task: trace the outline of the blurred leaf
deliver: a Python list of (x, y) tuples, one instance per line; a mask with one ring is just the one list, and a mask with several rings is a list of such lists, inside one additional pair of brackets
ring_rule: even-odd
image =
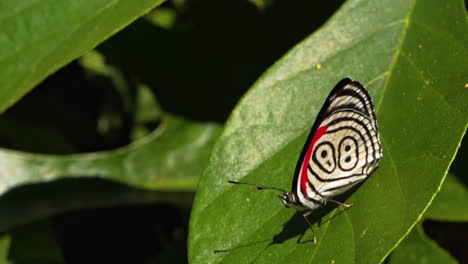
[(135, 140), (147, 135), (156, 125), (154, 120), (158, 120), (162, 113), (159, 105), (154, 95), (151, 91), (149, 87), (145, 85), (139, 85), (137, 88), (136, 102), (137, 108), (134, 113), (135, 125), (132, 131), (132, 139)]
[(162, 8), (162, 7), (154, 10), (147, 14), (145, 17), (155, 25), (165, 29), (171, 29), (175, 25), (176, 19), (177, 13), (176, 15), (176, 10), (172, 8)]
[(8, 261), (8, 257), (10, 245), (11, 243), (11, 239), (10, 235), (3, 235), (0, 239), (0, 263), (2, 263), (9, 264), (13, 262)]
[(162, 2), (158, 0), (131, 1), (127, 0), (116, 1), (96, 0), (77, 1), (69, 0), (59, 2), (50, 0), (40, 1), (30, 1), (3, 0), (0, 5), (0, 58), (0, 65), (8, 65), (0, 69), (0, 113), (5, 110), (46, 77), (62, 66), (77, 58), (113, 34)]
[[(163, 113), (155, 97), (150, 88), (144, 84), (134, 84), (126, 80), (124, 74), (117, 68), (107, 63), (103, 55), (96, 50), (94, 50), (83, 56), (80, 60), (82, 66), (87, 69), (89, 74), (100, 75), (105, 77), (112, 81), (114, 88), (118, 91), (119, 97), (122, 101), (124, 105), (125, 112), (129, 113), (133, 116), (132, 120), (134, 120), (130, 136), (132, 141), (142, 138), (147, 135), (156, 128)], [(118, 130), (122, 128), (121, 124), (117, 124), (120, 119), (125, 118), (120, 115), (113, 108), (115, 104), (115, 100), (106, 100), (98, 122), (98, 131), (102, 134), (108, 134), (112, 131)], [(105, 96), (106, 99), (111, 96)]]
[(159, 119), (162, 114), (158, 103), (151, 90), (148, 86), (144, 85), (139, 85), (137, 92), (137, 104), (138, 108), (135, 112), (135, 118), (136, 122), (142, 124), (146, 122), (150, 122)]
[(249, 2), (250, 2), (254, 5), (259, 9), (261, 10), (269, 7), (273, 5), (274, 1), (275, 0), (249, 0)]
[(392, 253), (389, 259), (388, 264), (406, 263), (411, 264), (434, 264), (438, 263), (451, 264), (459, 263), (454, 259), (448, 253), (425, 235), (421, 225), (418, 224), (400, 244)]
[[(440, 187), (466, 129), (468, 120), (468, 91), (464, 87), (468, 70), (464, 65), (468, 55), (465, 45), (468, 37), (466, 16), (462, 1), (364, 1), (347, 1), (326, 25), (293, 49), (261, 77), (232, 113), (224, 132), (214, 148), (208, 167), (201, 179), (191, 217), (189, 239), (189, 260), (193, 263), (278, 263), (354, 263), (356, 259), (361, 263), (380, 263), (415, 224), (424, 212)], [(302, 240), (310, 240), (311, 236), (306, 224), (294, 210), (285, 210), (279, 201), (273, 201), (274, 193), (256, 192), (250, 188), (225, 184), (227, 179), (266, 184), (283, 188), (290, 186), (299, 153), (317, 113), (334, 84), (346, 76), (361, 81), (369, 90), (374, 99), (379, 122), (384, 153), (379, 169), (348, 199), (355, 206), (346, 211), (341, 208), (332, 211), (323, 219), (318, 231), (318, 245), (297, 242), (301, 233), (306, 232)]]
[(130, 92), (129, 83), (125, 79), (123, 75), (119, 69), (107, 63), (105, 58), (102, 54), (95, 50), (93, 50), (86, 54), (81, 57), (79, 61), (82, 67), (87, 70), (88, 74), (97, 75), (101, 75), (109, 79), (112, 83), (112, 87), (116, 89), (119, 94), (119, 98), (123, 101), (124, 107), (127, 111), (131, 111)]
[(191, 122), (173, 117), (167, 116), (159, 129), (148, 136), (125, 147), (111, 151), (62, 156), (45, 155), (25, 153), (3, 149), (0, 153), (0, 162), (2, 169), (0, 173), (0, 180), (1, 184), (0, 193), (5, 193), (8, 189), (22, 184), (46, 182), (75, 175), (105, 178), (139, 187), (163, 190), (194, 190), (199, 175), (203, 169), (212, 145), (221, 128), (214, 124), (203, 124)]
[(429, 208), (423, 217), (433, 220), (444, 221), (468, 221), (468, 190), (466, 186), (454, 175), (449, 172), (440, 191), (437, 195)]
[[(45, 155), (26, 153), (4, 149), (0, 150), (0, 193), (3, 195), (0, 200), (0, 232), (7, 230), (13, 226), (56, 213), (78, 208), (95, 207), (112, 204), (129, 203), (125, 199), (133, 196), (115, 197), (121, 193), (120, 189), (116, 190), (107, 186), (94, 191), (85, 185), (79, 190), (79, 184), (75, 183), (70, 187), (56, 186), (44, 192), (41, 188), (30, 190), (26, 193), (30, 197), (25, 197), (20, 190), (14, 193), (4, 193), (16, 187), (34, 183), (47, 183), (58, 180), (88, 178), (101, 178), (134, 186), (166, 192), (189, 191), (194, 190), (202, 171), (205, 167), (213, 144), (220, 131), (220, 126), (213, 124), (206, 124), (190, 122), (176, 117), (167, 116), (159, 129), (148, 136), (125, 147), (111, 151), (62, 156)], [(152, 195), (151, 200), (161, 199)], [(164, 196), (163, 192), (158, 196)]]

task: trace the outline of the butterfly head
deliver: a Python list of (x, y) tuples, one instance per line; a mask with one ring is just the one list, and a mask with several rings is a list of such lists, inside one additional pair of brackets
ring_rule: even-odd
[(293, 207), (295, 208), (299, 206), (299, 201), (296, 195), (292, 192), (285, 192), (280, 196), (278, 196), (287, 208)]
[(228, 183), (235, 184), (239, 184), (250, 185), (254, 186), (259, 190), (271, 189), (276, 190), (283, 192), (283, 194), (279, 196), (278, 196), (287, 208), (293, 207), (294, 208), (298, 210), (302, 211), (306, 209), (300, 201), (296, 193), (283, 190), (284, 189), (268, 186), (262, 185), (236, 181), (232, 180), (228, 180)]
[(311, 208), (305, 207), (300, 201), (296, 193), (292, 192), (285, 192), (280, 196), (279, 197), (284, 204), (287, 208), (294, 208), (297, 210), (301, 211), (313, 209)]

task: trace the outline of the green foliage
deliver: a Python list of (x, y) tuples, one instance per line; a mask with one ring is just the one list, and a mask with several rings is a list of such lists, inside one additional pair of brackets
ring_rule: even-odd
[[(167, 113), (161, 109), (148, 85), (131, 81), (128, 75), (106, 61), (105, 57), (95, 51), (82, 58), (81, 64), (89, 80), (111, 83), (112, 87), (104, 92), (104, 100), (99, 107), (94, 129), (99, 138), (112, 143), (119, 130), (125, 137), (128, 126), (129, 137), (136, 140), (123, 146), (100, 151), (66, 155), (61, 153), (73, 153), (83, 148), (80, 142), (93, 141), (77, 123), (75, 133), (85, 140), (77, 141), (56, 122), (49, 126), (47, 114), (53, 114), (52, 118), (66, 116), (65, 120), (78, 123), (88, 116), (86, 110), (73, 108), (80, 103), (88, 107), (96, 93), (88, 93), (84, 103), (77, 98), (70, 106), (62, 97), (60, 92), (48, 97), (42, 92), (39, 97), (31, 96), (17, 108), (4, 114), (0, 119), (0, 142), (24, 151), (0, 148), (0, 233), (5, 234), (1, 243), (2, 263), (8, 259), (17, 263), (62, 262), (57, 230), (43, 227), (53, 225), (47, 219), (73, 211), (93, 208), (112, 207), (147, 203), (172, 204), (180, 208), (190, 208), (198, 179), (207, 162), (211, 148), (222, 127), (214, 123), (198, 122)], [(1, 64), (7, 67), (0, 67), (0, 112), (4, 111), (50, 74), (85, 53), (134, 20), (163, 1), (92, 1), (76, 3), (72, 1), (57, 2), (53, 1), (3, 1), (0, 7), (0, 28)], [(62, 90), (73, 94), (77, 80), (71, 78)], [(21, 109), (27, 104), (34, 112), (29, 111), (29, 118), (21, 118)], [(47, 155), (32, 152), (54, 153)], [(89, 92), (88, 87), (78, 87)], [(51, 109), (46, 115), (43, 109)], [(33, 242), (28, 237), (37, 238)], [(95, 84), (90, 81), (84, 85)], [(46, 222), (35, 222), (42, 219)], [(34, 117), (42, 118), (36, 121)]]
[[(82, 249), (92, 246), (99, 234), (93, 234), (80, 244), (78, 255), (70, 255), (64, 233), (80, 230), (84, 213), (94, 210), (107, 213), (106, 226), (121, 222), (107, 241), (125, 245), (125, 229), (139, 230), (140, 225), (114, 217), (107, 210), (136, 207), (143, 204), (157, 206), (152, 215), (129, 215), (152, 223), (146, 233), (157, 233), (157, 239), (146, 245), (152, 252), (151, 259), (131, 259), (130, 263), (184, 262), (188, 251), (190, 263), (355, 263), (380, 263), (391, 253), (387, 263), (433, 261), (456, 262), (423, 233), (422, 224), (427, 219), (443, 221), (467, 221), (467, 194), (459, 167), (445, 177), (467, 127), (468, 120), (467, 67), (467, 20), (462, 1), (414, 0), (349, 0), (312, 35), (339, 2), (287, 4), (275, 1), (189, 1), (175, 1), (158, 8), (162, 0), (127, 1), (22, 1), (4, 0), (0, 5), (0, 116), (0, 263), (67, 263), (71, 257), (88, 257)], [(319, 109), (334, 84), (345, 76), (363, 82), (374, 99), (384, 152), (379, 169), (356, 190), (340, 198), (356, 205), (348, 210), (330, 204), (316, 211), (313, 217), (319, 244), (312, 245), (310, 231), (299, 212), (285, 209), (272, 191), (258, 192), (246, 186), (229, 186), (225, 180), (236, 179), (289, 189), (300, 150)], [(287, 54), (263, 74), (230, 113), (231, 108), (249, 84), (287, 49)], [(195, 190), (197, 194), (191, 214), (188, 250), (186, 228)], [(54, 77), (64, 73), (66, 81), (54, 90)], [(193, 120), (223, 120), (230, 116), (224, 128), (214, 123)], [(70, 67), (80, 76), (65, 75)], [(58, 74), (45, 78), (76, 59)], [(306, 33), (311, 35), (291, 49)], [(118, 258), (120, 252), (112, 247), (113, 256)], [(123, 29), (121, 33), (108, 40), (110, 36)]]
[(8, 252), (11, 241), (11, 240), (10, 236), (2, 236), (4, 237), (0, 238), (0, 259), (1, 263), (9, 264), (12, 263), (7, 260)]
[[(321, 29), (294, 48), (259, 79), (233, 112), (223, 134), (215, 146), (209, 165), (200, 182), (190, 224), (189, 258), (192, 263), (244, 262), (271, 263), (285, 262), (310, 263), (354, 263), (377, 263), (383, 260), (416, 223), (427, 208), (441, 185), (467, 126), (468, 93), (464, 87), (468, 68), (460, 67), (468, 57), (465, 45), (468, 36), (466, 19), (462, 1), (348, 1)], [(384, 152), (379, 168), (349, 199), (355, 206), (349, 210), (329, 209), (318, 230), (318, 245), (314, 247), (309, 243), (297, 243), (299, 235), (305, 232), (304, 239), (310, 239), (310, 232), (306, 232), (306, 225), (299, 229), (291, 224), (297, 222), (297, 214), (292, 210), (285, 210), (279, 201), (272, 200), (275, 194), (251, 191), (252, 189), (224, 184), (227, 178), (288, 188), (300, 150), (310, 127), (323, 101), (334, 84), (345, 75), (360, 81), (369, 89), (374, 99)]]
[[(56, 156), (37, 154), (30, 154), (7, 150), (1, 150), (0, 162), (3, 164), (0, 178), (3, 183), (1, 193), (20, 184), (50, 181), (68, 177), (72, 175), (76, 177), (93, 177), (109, 179), (139, 187), (144, 187), (154, 189), (194, 190), (197, 182), (198, 175), (204, 167), (211, 145), (219, 130), (218, 126), (207, 124), (203, 125), (190, 122), (170, 116), (166, 116), (160, 128), (148, 136), (125, 147), (107, 152), (91, 153), (62, 156)], [(22, 177), (10, 177), (20, 170)]]
[(0, 42), (1, 49), (0, 58), (0, 65), (4, 65), (0, 70), (0, 112), (2, 112), (46, 77), (64, 65), (93, 48), (113, 34), (162, 2), (161, 0), (146, 0), (137, 2), (128, 0), (110, 2), (106, 0), (99, 0), (76, 1), (70, 0), (57, 2), (52, 0), (42, 1), (28, 1), (4, 0), (1, 5), (0, 12), (0, 23), (2, 27)]

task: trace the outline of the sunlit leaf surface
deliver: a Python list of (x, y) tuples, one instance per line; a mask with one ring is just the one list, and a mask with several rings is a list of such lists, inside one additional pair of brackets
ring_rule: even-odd
[(0, 7), (0, 66), (0, 112), (2, 112), (49, 75), (64, 65), (82, 55), (119, 30), (162, 2), (162, 0), (145, 0), (141, 1), (121, 0), (114, 1), (100, 0), (88, 0), (80, 1), (66, 0), (62, 1), (46, 0), (39, 1), (33, 0), (18, 1), (14, 0), (2, 0)]

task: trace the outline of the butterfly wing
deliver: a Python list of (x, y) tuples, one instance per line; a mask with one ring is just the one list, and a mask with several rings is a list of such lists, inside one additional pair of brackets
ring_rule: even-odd
[(327, 98), (312, 128), (297, 165), (295, 177), (293, 183), (293, 189), (305, 208), (313, 209), (323, 204), (327, 197), (339, 195), (367, 177), (377, 166), (379, 159), (383, 156), (373, 104), (370, 96), (362, 84), (347, 77), (338, 83)]

